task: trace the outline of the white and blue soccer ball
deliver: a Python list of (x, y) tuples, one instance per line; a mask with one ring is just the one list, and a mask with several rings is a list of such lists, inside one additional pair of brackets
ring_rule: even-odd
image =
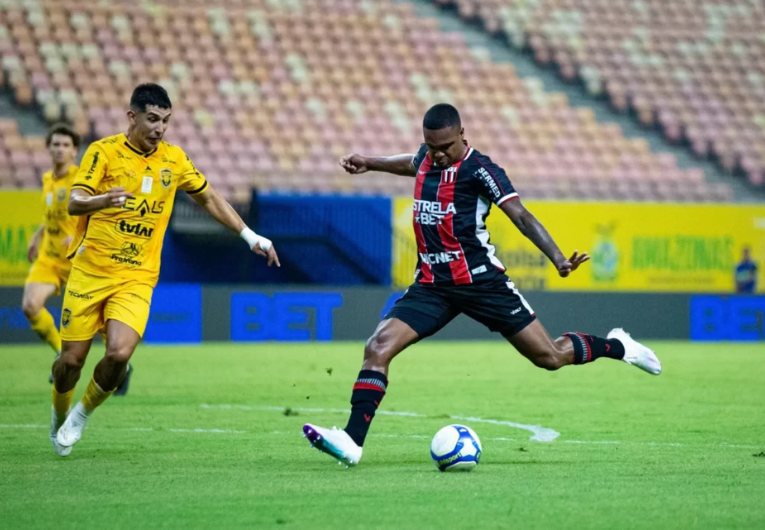
[(438, 431), (431, 442), (431, 456), (437, 468), (441, 471), (472, 471), (479, 462), (482, 450), (481, 443), (476, 433), (467, 426), (459, 425), (449, 425)]

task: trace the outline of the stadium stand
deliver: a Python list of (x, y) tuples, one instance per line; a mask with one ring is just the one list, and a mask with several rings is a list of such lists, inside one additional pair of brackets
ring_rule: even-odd
[(714, 158), (727, 172), (743, 171), (753, 185), (762, 185), (765, 180), (765, 4), (756, 0), (665, 1), (659, 0), (435, 0), (441, 6), (456, 6), (464, 19), (480, 21), (490, 33), (503, 33), (514, 47), (530, 49), (539, 63), (555, 65), (563, 78), (581, 80), (592, 95), (605, 95), (616, 109), (633, 111), (642, 124), (658, 126), (668, 140), (686, 142), (697, 156)]
[[(503, 165), (524, 196), (543, 198), (656, 200), (661, 201), (725, 201), (733, 195), (729, 186), (706, 182), (700, 169), (679, 169), (673, 155), (652, 153), (645, 140), (625, 138), (618, 125), (599, 123), (590, 109), (570, 107), (565, 94), (546, 92), (538, 79), (517, 77), (511, 64), (495, 63), (468, 47), (461, 35), (441, 32), (436, 20), (416, 17), (410, 4), (348, 0), (228, 0), (225, 7), (207, 8), (203, 0), (175, 0), (107, 4), (85, 0), (42, 0), (35, 2), (4, 0), (0, 2), (0, 45), (3, 80), (19, 105), (36, 105), (48, 121), (70, 119), (80, 131), (99, 138), (125, 129), (125, 103), (137, 82), (156, 81), (167, 87), (176, 105), (168, 140), (179, 143), (227, 198), (235, 202), (249, 201), (252, 187), (262, 190), (408, 195), (413, 184), (406, 179), (352, 177), (339, 171), (336, 160), (350, 150), (379, 154), (412, 152), (421, 141), (420, 123), (424, 109), (437, 101), (450, 101), (461, 109), (471, 143)], [(3, 121), (0, 149), (0, 185), (35, 186), (45, 164), (38, 140), (23, 140), (10, 121)], [(682, 123), (687, 102), (678, 95), (656, 91), (671, 96), (662, 120)], [(497, 24), (510, 2), (491, 1), (482, 13)], [(738, 133), (736, 120), (723, 138), (731, 143)], [(468, 14), (479, 3), (466, 1), (459, 4)], [(534, 42), (548, 43), (540, 30)], [(751, 150), (749, 161), (760, 161)], [(586, 2), (566, 0), (566, 5)]]

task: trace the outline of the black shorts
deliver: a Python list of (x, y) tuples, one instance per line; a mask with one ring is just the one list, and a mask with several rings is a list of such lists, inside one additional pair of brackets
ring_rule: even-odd
[(462, 313), (484, 325), (492, 332), (498, 332), (508, 338), (526, 327), (536, 319), (535, 313), (511, 281), (502, 279), (481, 284), (443, 287), (413, 284), (394, 305), (384, 318), (396, 318), (406, 323), (418, 334), (421, 339), (432, 335), (444, 327), (457, 316)]

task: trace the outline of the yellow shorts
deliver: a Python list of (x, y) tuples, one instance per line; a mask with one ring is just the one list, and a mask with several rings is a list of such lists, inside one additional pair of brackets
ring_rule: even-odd
[(135, 280), (114, 279), (93, 275), (75, 267), (71, 272), (64, 298), (61, 319), (61, 339), (71, 341), (89, 340), (104, 327), (107, 320), (117, 320), (131, 327), (142, 337), (148, 321), (153, 288), (151, 284)]
[(66, 283), (70, 273), (71, 268), (71, 264), (68, 260), (60, 261), (41, 256), (32, 265), (25, 283), (40, 283), (57, 285), (56, 295), (58, 295), (62, 286)]

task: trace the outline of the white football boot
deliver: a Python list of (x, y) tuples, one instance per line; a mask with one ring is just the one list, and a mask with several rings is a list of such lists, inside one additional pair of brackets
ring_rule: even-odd
[(358, 446), (344, 430), (333, 427), (331, 430), (310, 424), (305, 424), (303, 428), (304, 436), (310, 441), (312, 446), (329, 455), (348, 466), (354, 466), (358, 464), (362, 455), (362, 447)]
[(625, 353), (623, 361), (631, 365), (633, 365), (653, 375), (659, 375), (663, 369), (660, 361), (652, 350), (631, 338), (630, 334), (626, 332), (621, 328), (615, 328), (608, 333), (607, 338), (620, 340), (624, 347)]
[(55, 410), (52, 406), (52, 415), (50, 435), (50, 439), (55, 450), (58, 455), (63, 457), (68, 456), (71, 452), (71, 447), (62, 447), (57, 441), (57, 433), (62, 424), (65, 422), (66, 417), (59, 417)]
[(80, 401), (70, 411), (65, 421), (58, 431), (56, 438), (58, 444), (71, 450), (71, 447), (79, 441), (81, 437), (90, 415)]

